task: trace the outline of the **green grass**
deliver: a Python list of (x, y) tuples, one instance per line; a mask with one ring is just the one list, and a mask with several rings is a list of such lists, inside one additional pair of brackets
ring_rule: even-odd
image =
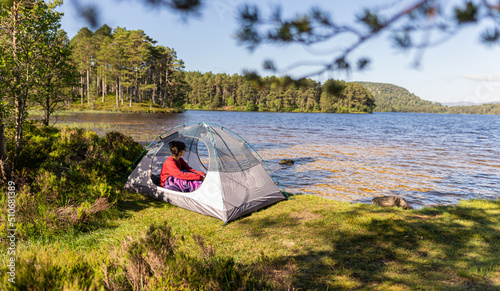
[(117, 125), (116, 125), (105, 123), (83, 122), (67, 122), (65, 123), (57, 123), (53, 126), (60, 129), (61, 129), (65, 127), (72, 128), (81, 128), (87, 130), (95, 131), (96, 130), (100, 130), (108, 132), (111, 131), (117, 131), (121, 128)]
[[(308, 195), (297, 195), (291, 200), (281, 202), (223, 226), (222, 221), (198, 214), (135, 194), (130, 193), (123, 196), (104, 224), (86, 232), (70, 232), (49, 241), (35, 240), (18, 243), (17, 258), (21, 274), (33, 276), (33, 280), (64, 280), (66, 288), (79, 290), (105, 288), (108, 275), (114, 272), (119, 276), (126, 276), (112, 268), (124, 263), (124, 246), (143, 237), (150, 224), (169, 225), (179, 253), (201, 262), (208, 255), (193, 236), (202, 236), (206, 248), (214, 250), (213, 258), (231, 258), (246, 277), (241, 282), (249, 284), (257, 280), (265, 285), (243, 285), (239, 289), (304, 290), (351, 289), (374, 290), (500, 290), (500, 201), (463, 201), (460, 205), (407, 211), (330, 200)], [(14, 287), (7, 280), (5, 268), (7, 258), (4, 252), (2, 259), (3, 289)], [(45, 263), (52, 272), (39, 273)], [(130, 286), (123, 290), (133, 290)]]

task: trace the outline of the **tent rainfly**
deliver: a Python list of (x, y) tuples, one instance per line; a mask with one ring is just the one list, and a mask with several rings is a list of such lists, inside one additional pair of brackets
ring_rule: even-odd
[[(163, 138), (161, 136), (146, 149), (147, 152), (129, 176), (125, 185), (126, 189), (164, 201), (182, 208), (221, 219), (225, 223), (279, 201), (286, 199), (263, 167), (263, 161), (255, 157), (250, 150), (251, 146), (235, 133), (218, 125), (203, 122), (195, 124), (184, 124), (166, 132), (167, 136)], [(183, 158), (194, 169), (206, 172), (206, 176), (201, 186), (193, 192), (184, 193), (171, 190), (159, 186), (160, 174), (163, 163), (170, 155), (169, 142), (175, 140), (186, 143), (186, 152)]]

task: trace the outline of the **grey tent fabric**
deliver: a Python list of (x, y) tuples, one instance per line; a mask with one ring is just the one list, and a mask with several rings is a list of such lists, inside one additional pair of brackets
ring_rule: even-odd
[[(262, 162), (252, 154), (245, 141), (235, 138), (222, 127), (203, 122), (195, 125), (182, 125), (168, 132), (166, 137), (162, 138), (150, 148), (129, 176), (125, 185), (126, 189), (146, 195), (201, 214), (212, 216), (227, 222), (279, 201), (286, 199), (263, 167)], [(196, 191), (186, 193), (173, 191), (159, 186), (159, 178), (163, 163), (170, 155), (169, 142), (175, 140), (186, 143), (186, 152), (183, 159), (193, 168), (206, 173), (205, 179), (200, 187)]]

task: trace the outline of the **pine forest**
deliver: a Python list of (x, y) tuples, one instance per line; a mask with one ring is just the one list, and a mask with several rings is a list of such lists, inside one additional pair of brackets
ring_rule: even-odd
[(131, 31), (119, 27), (113, 30), (106, 24), (93, 33), (87, 28), (82, 28), (69, 43), (73, 49), (72, 60), (79, 73), (79, 86), (73, 88), (73, 97), (68, 99), (66, 103), (68, 109), (76, 100), (93, 108), (99, 102), (104, 103), (107, 95), (111, 93), (115, 95), (115, 108), (124, 106), (133, 107), (135, 103), (147, 102), (152, 105), (174, 110), (191, 109), (214, 110), (278, 111), (321, 112), (372, 112), (374, 105), (373, 97), (361, 84), (330, 80), (323, 85), (311, 79), (289, 82), (287, 78), (265, 77), (253, 81), (241, 75), (235, 74), (231, 75), (194, 72), (184, 72), (184, 64), (173, 49), (159, 45), (141, 30)]
[(114, 95), (113, 106), (107, 106), (108, 110), (133, 110), (135, 104), (148, 104), (147, 109), (160, 108), (168, 112), (180, 112), (186, 109), (203, 110), (220, 110), (298, 112), (363, 113), (380, 112), (464, 113), (481, 114), (500, 114), (500, 104), (489, 104), (478, 106), (464, 106), (448, 107), (434, 102), (423, 100), (401, 87), (390, 84), (367, 82), (347, 82), (340, 80), (328, 80), (322, 84), (312, 79), (293, 81), (287, 77), (231, 75), (220, 73), (190, 71), (186, 72), (184, 64), (174, 49), (160, 45), (141, 30), (129, 30), (118, 27), (112, 30), (107, 24), (93, 32), (87, 28), (83, 28), (69, 42), (72, 49), (71, 60), (78, 74), (77, 86), (73, 86), (71, 92), (66, 100), (66, 108), (93, 109), (100, 103), (107, 103), (109, 93)]

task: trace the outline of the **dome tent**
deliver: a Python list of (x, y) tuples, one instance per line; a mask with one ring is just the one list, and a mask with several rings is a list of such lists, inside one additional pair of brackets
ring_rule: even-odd
[[(225, 223), (281, 200), (286, 199), (263, 167), (263, 161), (255, 157), (247, 146), (253, 149), (247, 142), (233, 132), (218, 125), (203, 122), (195, 124), (184, 124), (165, 132), (166, 137), (160, 137), (148, 146), (147, 152), (129, 176), (125, 185), (126, 189), (152, 197), (189, 210), (221, 219)], [(196, 191), (186, 193), (170, 190), (159, 186), (160, 174), (163, 163), (170, 155), (169, 142), (175, 140), (186, 143), (186, 151), (183, 157), (192, 168), (206, 173), (206, 177), (200, 187)], [(235, 138), (235, 134), (239, 139)]]

